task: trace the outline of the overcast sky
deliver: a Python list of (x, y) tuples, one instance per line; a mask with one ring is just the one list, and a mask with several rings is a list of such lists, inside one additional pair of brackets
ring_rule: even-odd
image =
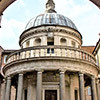
[[(18, 49), (19, 47), (19, 37), (24, 30), (26, 25), (30, 19), (42, 13), (44, 13), (45, 9), (45, 3), (48, 1), (46, 0), (18, 0), (10, 6), (4, 13), (2, 20), (2, 27), (0, 30), (0, 45), (5, 49)], [(61, 14), (69, 18), (74, 22), (78, 29), (81, 34), (82, 34), (83, 38), (83, 45), (87, 45), (92, 46), (96, 45), (96, 41), (97, 42), (99, 38), (100, 28), (100, 9), (98, 8), (94, 5), (88, 0), (54, 0), (54, 1), (56, 5), (56, 9), (57, 13)]]

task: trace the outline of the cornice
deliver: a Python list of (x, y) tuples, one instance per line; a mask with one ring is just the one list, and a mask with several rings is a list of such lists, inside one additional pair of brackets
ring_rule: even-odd
[[(80, 40), (82, 40), (82, 35), (77, 30), (76, 32), (78, 32), (79, 34), (76, 34), (75, 32), (68, 31), (64, 29), (62, 29), (55, 27), (54, 26), (50, 27), (48, 26), (48, 27), (46, 27), (46, 28), (42, 29), (42, 26), (41, 29), (40, 28), (36, 28), (36, 29), (30, 29), (29, 31), (26, 31), (22, 33), (20, 37), (20, 41), (19, 42), (20, 46), (22, 41), (23, 41), (23, 39), (25, 39), (26, 37), (32, 36), (34, 34), (42, 33), (45, 32), (45, 33), (48, 33), (48, 32), (57, 32), (60, 33), (60, 32), (65, 33), (74, 36), (80, 39)], [(73, 30), (72, 30), (73, 31)], [(75, 30), (74, 31), (75, 31)]]

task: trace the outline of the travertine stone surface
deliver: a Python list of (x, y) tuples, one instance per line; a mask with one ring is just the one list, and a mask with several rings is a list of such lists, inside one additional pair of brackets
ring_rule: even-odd
[(2, 88), (2, 93), (1, 100), (5, 100), (6, 87), (6, 80), (4, 78), (4, 82), (2, 86), (3, 90)]
[(86, 74), (93, 75), (94, 75), (96, 78), (98, 74), (98, 70), (97, 67), (91, 64), (84, 61), (79, 61), (72, 59), (74, 60), (67, 59), (63, 59), (57, 60), (56, 58), (52, 59), (54, 58), (50, 59), (44, 60), (41, 59), (39, 60), (35, 60), (28, 62), (18, 63), (10, 66), (9, 68), (5, 69), (5, 76), (7, 76), (11, 74), (16, 74), (22, 72), (26, 72), (30, 71), (34, 70), (33, 71), (38, 68), (44, 69), (47, 70), (55, 70), (59, 69), (64, 68), (69, 71), (76, 72), (80, 72), (80, 70)]
[(99, 80), (97, 80), (96, 84), (97, 88), (96, 86), (97, 90), (97, 96), (98, 100), (100, 100), (100, 91)]
[(85, 89), (84, 84), (84, 74), (83, 73), (79, 73), (79, 83), (80, 95), (80, 100), (85, 100), (85, 90), (84, 87)]
[(23, 74), (19, 74), (18, 81), (18, 87), (17, 96), (17, 100), (22, 100), (23, 88)]
[(97, 95), (96, 84), (96, 80), (94, 76), (93, 75), (91, 79), (92, 91), (92, 96), (93, 100), (97, 100)]
[(42, 100), (42, 71), (40, 69), (37, 73), (37, 87), (36, 96), (36, 100)]
[(10, 100), (11, 87), (11, 77), (9, 76), (8, 75), (7, 80), (6, 89), (5, 100)]
[(60, 72), (60, 100), (65, 100), (65, 72), (66, 71), (62, 70)]

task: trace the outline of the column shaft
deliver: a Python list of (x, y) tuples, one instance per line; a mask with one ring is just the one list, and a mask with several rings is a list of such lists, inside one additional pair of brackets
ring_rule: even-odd
[(36, 100), (41, 100), (42, 94), (42, 72), (37, 72), (37, 90), (36, 94), (37, 92), (36, 96)]
[(64, 72), (60, 72), (60, 100), (65, 100), (65, 77)]
[(6, 88), (6, 80), (4, 78), (4, 83), (3, 87), (2, 96), (1, 100), (5, 100), (5, 96)]
[(95, 77), (92, 77), (91, 81), (92, 93), (92, 98), (93, 100), (97, 100), (96, 87)]
[(84, 76), (81, 72), (79, 75), (79, 84), (80, 96), (80, 100), (85, 100), (85, 96), (84, 87)]
[(100, 100), (100, 92), (99, 81), (97, 83), (97, 94), (98, 100)]
[(5, 100), (10, 100), (11, 90), (11, 77), (7, 77), (7, 81), (6, 88)]
[(17, 96), (17, 100), (22, 100), (23, 94), (23, 74), (19, 74), (18, 83), (18, 87)]

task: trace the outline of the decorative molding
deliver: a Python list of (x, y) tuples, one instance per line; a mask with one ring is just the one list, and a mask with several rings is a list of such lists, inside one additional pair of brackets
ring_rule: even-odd
[(68, 30), (58, 28), (53, 26), (54, 27), (49, 27), (48, 25), (48, 28), (43, 28), (42, 30), (42, 26), (40, 30), (40, 28), (32, 29), (26, 32), (24, 32), (21, 34), (19, 43), (20, 45), (24, 38), (25, 39), (26, 37), (33, 36), (31, 35), (41, 33), (46, 32), (44, 33), (52, 32), (56, 32), (60, 33), (61, 32), (66, 33), (70, 35), (72, 35), (80, 39), (81, 41), (82, 37), (81, 34), (78, 32), (76, 32), (80, 34), (76, 34), (75, 32), (67, 31)]

